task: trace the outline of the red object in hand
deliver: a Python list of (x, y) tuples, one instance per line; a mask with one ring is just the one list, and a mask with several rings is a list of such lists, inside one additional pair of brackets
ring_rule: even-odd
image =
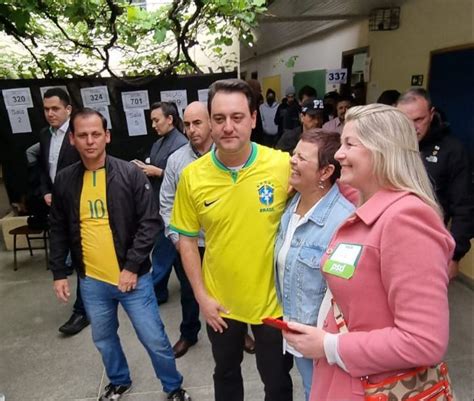
[(262, 319), (262, 322), (267, 325), (271, 326), (280, 330), (284, 330), (293, 333), (301, 333), (297, 331), (289, 328), (287, 322), (277, 319), (271, 317), (267, 317)]

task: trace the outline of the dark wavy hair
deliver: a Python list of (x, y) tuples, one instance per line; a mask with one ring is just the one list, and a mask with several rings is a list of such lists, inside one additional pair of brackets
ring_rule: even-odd
[(62, 89), (62, 88), (55, 87), (47, 90), (45, 92), (43, 96), (44, 100), (46, 98), (58, 97), (62, 103), (65, 107), (69, 106), (71, 104), (70, 99), (70, 98), (67, 92)]
[(211, 85), (209, 89), (208, 100), (208, 110), (211, 115), (211, 107), (212, 101), (217, 92), (233, 93), (235, 92), (244, 94), (247, 99), (249, 107), (250, 113), (252, 114), (256, 111), (257, 107), (257, 100), (252, 89), (248, 83), (242, 80), (238, 79), (227, 79), (223, 80), (219, 80), (215, 82)]

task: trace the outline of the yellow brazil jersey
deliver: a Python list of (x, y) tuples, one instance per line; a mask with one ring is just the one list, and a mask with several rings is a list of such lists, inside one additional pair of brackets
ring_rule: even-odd
[(282, 311), (278, 303), (274, 284), (273, 257), (275, 238), (280, 219), (287, 200), (287, 191), (290, 168), (288, 154), (252, 143), (252, 153), (244, 167), (238, 171), (232, 171), (225, 167), (217, 158), (214, 150), (192, 163), (184, 169), (180, 178), (171, 219), (171, 228), (185, 236), (197, 236), (201, 227), (205, 231), (206, 247), (203, 263), (203, 280), (208, 293), (222, 304), (231, 313), (223, 316), (240, 321), (255, 324), (260, 324), (262, 318), (268, 316), (277, 317), (282, 315)]
[(94, 171), (85, 171), (83, 179), (83, 184), (80, 202), (80, 219), (81, 241), (83, 257), (86, 275), (95, 279), (114, 285), (118, 285), (120, 272), (114, 246), (112, 234), (109, 223), (109, 218), (107, 209), (106, 176), (105, 167)]

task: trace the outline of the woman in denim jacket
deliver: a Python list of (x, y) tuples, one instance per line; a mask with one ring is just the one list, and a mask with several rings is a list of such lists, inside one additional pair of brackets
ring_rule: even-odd
[[(284, 320), (312, 325), (316, 325), (320, 306), (326, 291), (326, 284), (320, 270), (320, 260), (338, 226), (354, 211), (355, 207), (341, 193), (335, 181), (340, 176), (340, 165), (333, 157), (340, 145), (340, 134), (330, 133), (317, 129), (313, 129), (303, 134), (294, 151), (291, 161), (291, 174), (289, 183), (298, 192), (288, 204), (281, 220), (275, 247), (276, 283), (277, 293), (283, 308)], [(313, 370), (313, 360), (304, 357), (285, 343), (284, 349), (294, 355), (297, 367), (302, 377), (307, 401), (309, 397)]]

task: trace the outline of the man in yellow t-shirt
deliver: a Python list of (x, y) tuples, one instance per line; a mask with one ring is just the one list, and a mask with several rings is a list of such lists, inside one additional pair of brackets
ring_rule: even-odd
[(138, 337), (148, 352), (155, 372), (170, 400), (175, 401), (191, 401), (190, 397), (182, 387), (183, 378), (177, 369), (173, 352), (160, 317), (151, 277), (149, 256), (161, 223), (149, 181), (134, 164), (106, 155), (105, 146), (111, 141), (105, 118), (95, 110), (85, 108), (72, 116), (70, 140), (79, 153), (82, 160), (62, 170), (56, 178), (53, 193), (50, 239), (51, 249), (49, 263), (54, 279), (54, 287), (57, 298), (67, 303), (70, 294), (65, 259), (70, 248), (73, 265), (77, 268), (83, 301), (91, 325), (93, 342), (101, 355), (109, 381), (98, 401), (116, 401), (131, 388), (131, 379), (127, 361), (118, 336), (118, 304), (122, 306), (130, 319)]
[(84, 170), (82, 191), (80, 201), (80, 219), (81, 243), (86, 276), (114, 285), (119, 285), (120, 270), (117, 259), (114, 246), (107, 207), (106, 180), (106, 171), (104, 166), (96, 170)]
[[(250, 136), (256, 120), (256, 102), (251, 89), (244, 81), (232, 79), (215, 82), (210, 88), (208, 102), (211, 120), (211, 132), (216, 148), (185, 168), (180, 179), (173, 209), (170, 228), (180, 234), (180, 253), (187, 274), (202, 312), (208, 324), (207, 329), (215, 362), (214, 385), (216, 401), (242, 401), (244, 396), (240, 365), (243, 357), (244, 339), (249, 323), (255, 337), (257, 366), (265, 388), (265, 399), (273, 401), (292, 401), (292, 383), (289, 371), (292, 366), (291, 356), (282, 352), (282, 332), (261, 324), (261, 319), (268, 316), (279, 318), (283, 313), (277, 301), (273, 273), (273, 248), (278, 225), (287, 199), (287, 186), (290, 170), (289, 155), (252, 143)], [(197, 238), (201, 227), (205, 233), (206, 249), (201, 269)]]

